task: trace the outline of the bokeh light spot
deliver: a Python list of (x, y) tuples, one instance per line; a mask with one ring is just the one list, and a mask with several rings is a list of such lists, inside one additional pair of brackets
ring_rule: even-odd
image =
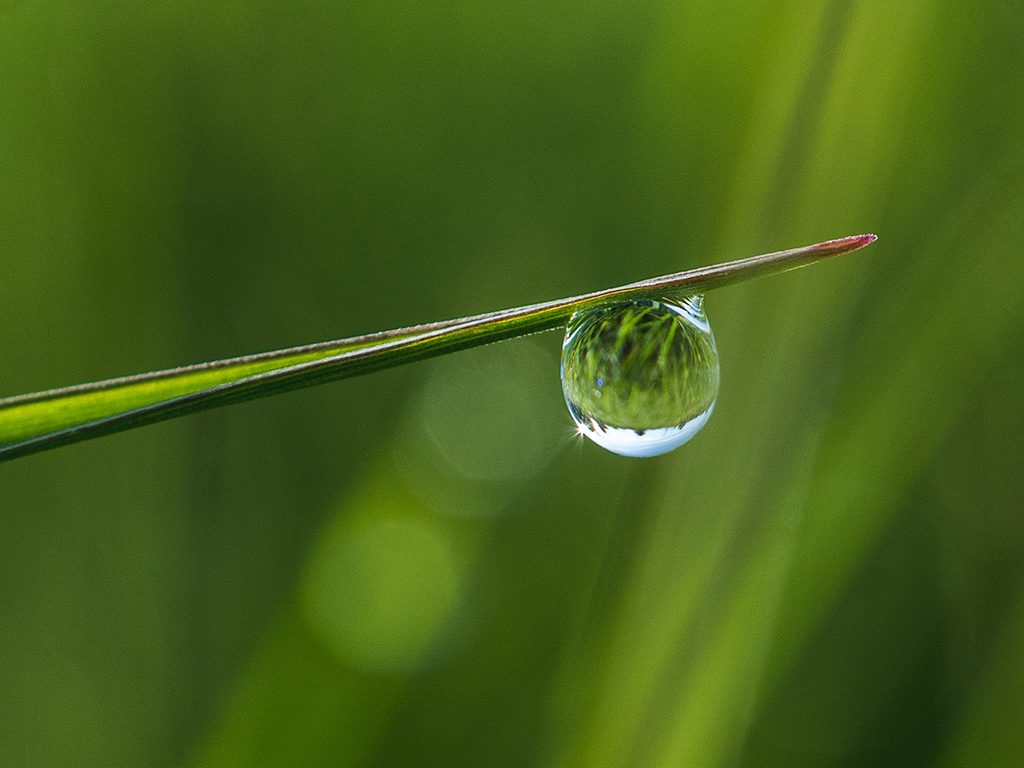
[(399, 673), (414, 671), (430, 663), (434, 653), (443, 650), (445, 635), (461, 601), (463, 573), (454, 547), (439, 527), (413, 517), (399, 517), (343, 522), (327, 533), (312, 559), (303, 588), (303, 606), (307, 619), (321, 639), (343, 662), (366, 671)]

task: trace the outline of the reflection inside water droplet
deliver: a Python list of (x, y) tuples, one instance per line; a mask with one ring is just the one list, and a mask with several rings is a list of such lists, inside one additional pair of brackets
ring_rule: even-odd
[(645, 300), (613, 304), (576, 313), (569, 322), (563, 344), (561, 372), (564, 396), (578, 431), (606, 449), (622, 455), (638, 457), (654, 456), (672, 450), (687, 441), (703, 427), (713, 410), (719, 382), (718, 357), (711, 328), (704, 313), (702, 297), (695, 296), (678, 303), (662, 300)]

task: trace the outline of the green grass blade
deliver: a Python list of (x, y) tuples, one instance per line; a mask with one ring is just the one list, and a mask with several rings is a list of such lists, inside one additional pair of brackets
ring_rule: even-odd
[(688, 296), (760, 276), (786, 271), (860, 248), (875, 240), (874, 235), (860, 235), (668, 275), (589, 294), (473, 316), (316, 344), (0, 399), (0, 461), (216, 407), (368, 373), (454, 351), (563, 326), (576, 310), (613, 301), (627, 301), (642, 298)]

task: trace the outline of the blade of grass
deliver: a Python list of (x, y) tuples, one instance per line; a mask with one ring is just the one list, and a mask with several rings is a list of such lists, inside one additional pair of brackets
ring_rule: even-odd
[(692, 295), (764, 275), (790, 270), (860, 248), (875, 240), (875, 235), (860, 235), (668, 275), (589, 294), (473, 316), (247, 356), (0, 399), (0, 461), (204, 410), (363, 374), (467, 348), (563, 326), (577, 310), (610, 302)]

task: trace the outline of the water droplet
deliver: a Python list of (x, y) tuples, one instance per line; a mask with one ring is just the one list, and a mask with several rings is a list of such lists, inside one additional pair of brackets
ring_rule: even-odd
[(570, 321), (563, 344), (561, 374), (566, 403), (579, 431), (607, 450), (626, 456), (645, 457), (668, 452), (687, 441), (702, 428), (712, 413), (718, 389), (719, 371), (717, 351), (700, 295), (677, 303), (666, 300), (643, 300), (609, 305), (577, 312)]

